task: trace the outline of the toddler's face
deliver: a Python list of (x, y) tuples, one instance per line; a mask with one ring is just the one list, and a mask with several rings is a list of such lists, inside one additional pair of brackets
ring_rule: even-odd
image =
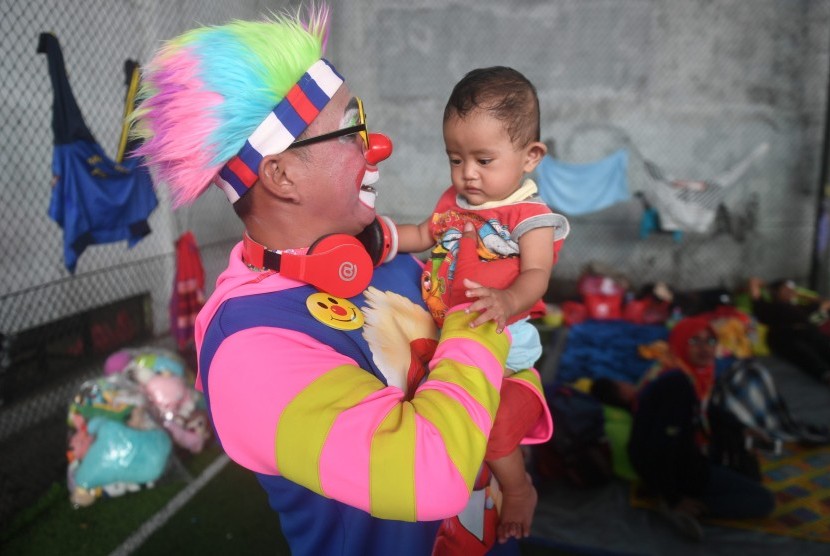
[(484, 110), (476, 110), (463, 117), (453, 116), (444, 123), (443, 130), (446, 149), (450, 165), (452, 185), (471, 205), (480, 205), (486, 202), (503, 200), (519, 188), (524, 173), (534, 170), (544, 152), (544, 146), (540, 143), (534, 143), (522, 148), (517, 148), (511, 140), (506, 130), (504, 123), (491, 116)]

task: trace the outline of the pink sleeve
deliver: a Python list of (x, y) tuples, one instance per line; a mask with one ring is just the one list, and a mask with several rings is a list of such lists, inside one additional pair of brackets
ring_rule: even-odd
[(313, 491), (367, 511), (378, 517), (411, 521), (439, 519), (457, 514), (465, 505), (482, 461), (489, 433), (498, 404), (503, 364), (509, 341), (505, 334), (495, 334), (493, 325), (469, 329), (470, 316), (458, 311), (448, 315), (428, 378), (407, 402), (403, 390), (386, 385), (347, 357), (301, 333), (273, 328), (251, 328), (225, 338), (214, 356), (207, 379), (212, 418), (223, 447), (232, 459), (251, 470), (268, 474), (279, 474)]

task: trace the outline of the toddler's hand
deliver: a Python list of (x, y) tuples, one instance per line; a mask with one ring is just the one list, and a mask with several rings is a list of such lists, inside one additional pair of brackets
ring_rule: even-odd
[(502, 332), (513, 313), (515, 304), (512, 294), (507, 291), (486, 287), (472, 280), (464, 278), (464, 283), (467, 298), (477, 298), (465, 311), (469, 312), (479, 312), (478, 317), (472, 321), (471, 326), (475, 327), (492, 320), (496, 323), (498, 333)]

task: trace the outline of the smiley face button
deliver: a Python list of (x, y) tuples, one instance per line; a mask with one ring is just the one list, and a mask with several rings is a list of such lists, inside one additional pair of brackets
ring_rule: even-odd
[(330, 327), (340, 330), (355, 330), (361, 328), (364, 323), (364, 318), (361, 311), (352, 303), (346, 299), (335, 297), (325, 293), (316, 293), (309, 296), (306, 301), (306, 305), (311, 315), (320, 322)]

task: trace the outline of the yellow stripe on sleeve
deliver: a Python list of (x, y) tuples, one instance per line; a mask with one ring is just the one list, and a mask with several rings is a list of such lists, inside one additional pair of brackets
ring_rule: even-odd
[(391, 411), (377, 429), (373, 437), (370, 456), (370, 483), (371, 511), (373, 515), (382, 515), (386, 518), (407, 521), (416, 521), (415, 472), (415, 416), (413, 406), (409, 403), (402, 403)]
[(466, 391), (489, 413), (491, 424), (495, 417), (500, 398), (498, 392), (480, 369), (467, 365), (456, 363), (450, 367), (446, 365), (439, 365), (429, 375), (429, 381), (435, 380), (456, 385)]
[(463, 477), (468, 489), (472, 489), (473, 483), (484, 456), (487, 439), (472, 421), (465, 408), (456, 400), (439, 391), (427, 389), (419, 391), (418, 395), (411, 402), (418, 414), (435, 426), (441, 435), (451, 460)]
[(506, 334), (495, 333), (495, 324), (491, 321), (474, 328), (470, 328), (470, 324), (478, 313), (467, 314), (462, 311), (456, 311), (447, 315), (441, 334), (441, 342), (451, 338), (456, 338), (472, 340), (480, 344), (493, 353), (496, 358), (503, 363), (506, 359), (510, 344)]
[(517, 380), (521, 380), (525, 382), (530, 384), (534, 388), (541, 393), (543, 389), (540, 378), (538, 374), (528, 369), (519, 371), (512, 375), (511, 374), (511, 378)]
[(326, 438), (334, 422), (343, 411), (356, 405), (370, 394), (384, 387), (372, 374), (360, 371), (352, 366), (341, 366), (333, 369), (312, 382), (285, 407), (276, 430), (275, 451), (277, 465), (282, 475), (318, 493), (323, 495), (319, 473), (319, 461)]

